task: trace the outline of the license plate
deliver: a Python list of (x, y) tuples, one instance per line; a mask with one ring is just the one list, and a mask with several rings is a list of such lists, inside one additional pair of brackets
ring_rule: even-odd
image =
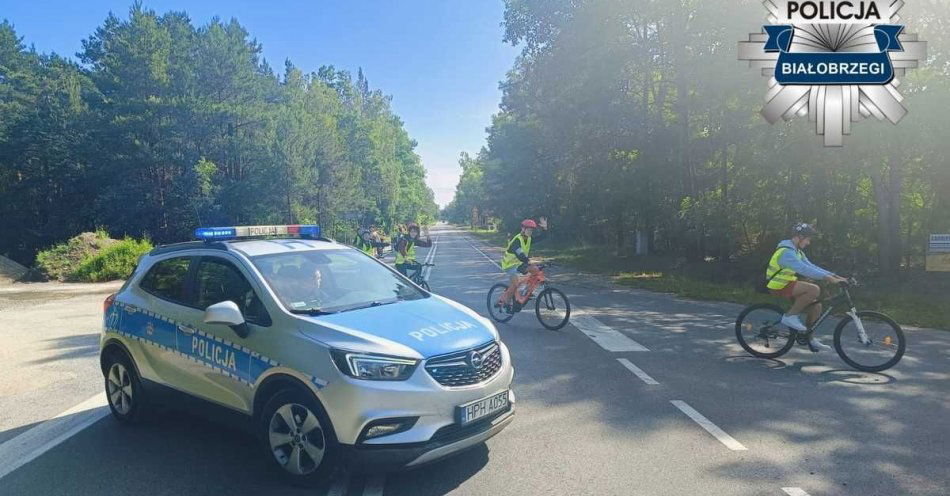
[(460, 424), (464, 426), (472, 422), (507, 408), (509, 404), (508, 397), (508, 389), (485, 398), (478, 400), (456, 407), (460, 417)]

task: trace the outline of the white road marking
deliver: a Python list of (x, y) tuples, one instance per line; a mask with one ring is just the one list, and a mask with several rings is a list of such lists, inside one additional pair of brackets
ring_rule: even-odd
[(797, 487), (783, 487), (782, 489), (787, 495), (792, 496), (811, 496), (807, 492)]
[(591, 338), (596, 343), (606, 350), (612, 352), (632, 352), (649, 351), (647, 348), (620, 332), (615, 330), (599, 321), (595, 318), (581, 311), (578, 311), (571, 315), (571, 323), (584, 334)]
[(697, 411), (683, 401), (679, 400), (671, 400), (671, 403), (702, 427), (708, 432), (715, 437), (730, 450), (739, 451), (747, 450), (747, 448), (736, 440)]
[[(425, 263), (430, 263), (434, 260), (436, 251), (438, 246), (439, 236), (433, 241), (432, 247), (428, 251)], [(425, 267), (423, 274), (423, 279), (427, 281), (431, 274), (433, 267)]]
[(385, 485), (385, 480), (383, 475), (373, 475), (368, 478), (365, 483), (363, 492), (363, 496), (382, 496)]
[(349, 486), (350, 476), (349, 474), (344, 474), (341, 478), (336, 480), (328, 489), (327, 496), (344, 496), (347, 494)]
[(649, 385), (659, 385), (659, 383), (654, 379), (642, 370), (625, 358), (618, 358), (617, 360), (629, 370), (642, 380), (644, 382)]
[(469, 238), (468, 241), (472, 248), (476, 250), (478, 252), (484, 257), (491, 263), (496, 266), (499, 270), (503, 270), (502, 269), (499, 263), (498, 263), (486, 254), (476, 246), (475, 245)]
[(47, 451), (96, 422), (110, 413), (104, 391), (3, 443), (0, 447), (0, 479), (17, 469), (35, 459)]

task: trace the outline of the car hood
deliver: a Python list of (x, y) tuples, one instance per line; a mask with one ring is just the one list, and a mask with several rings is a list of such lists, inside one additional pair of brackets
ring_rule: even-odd
[(319, 326), (308, 326), (302, 331), (309, 336), (336, 348), (349, 350), (425, 358), (471, 348), (498, 338), (497, 331), (489, 321), (463, 305), (443, 297), (432, 295), (426, 298), (320, 316), (305, 317)]

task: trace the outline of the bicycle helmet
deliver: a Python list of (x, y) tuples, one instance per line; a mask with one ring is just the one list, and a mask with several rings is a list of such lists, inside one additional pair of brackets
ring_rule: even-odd
[(521, 222), (521, 227), (524, 228), (529, 228), (533, 229), (537, 228), (537, 225), (535, 221), (531, 219), (526, 219)]
[(797, 224), (792, 228), (792, 232), (794, 236), (816, 236), (820, 233), (811, 225), (807, 223), (802, 222)]

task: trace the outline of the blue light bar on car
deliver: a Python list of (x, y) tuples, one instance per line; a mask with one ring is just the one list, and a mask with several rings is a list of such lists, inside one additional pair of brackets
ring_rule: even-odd
[(319, 238), (321, 234), (320, 226), (315, 225), (263, 225), (259, 226), (206, 227), (196, 229), (194, 234), (197, 239), (208, 241), (217, 241), (241, 238), (294, 236), (313, 239)]

